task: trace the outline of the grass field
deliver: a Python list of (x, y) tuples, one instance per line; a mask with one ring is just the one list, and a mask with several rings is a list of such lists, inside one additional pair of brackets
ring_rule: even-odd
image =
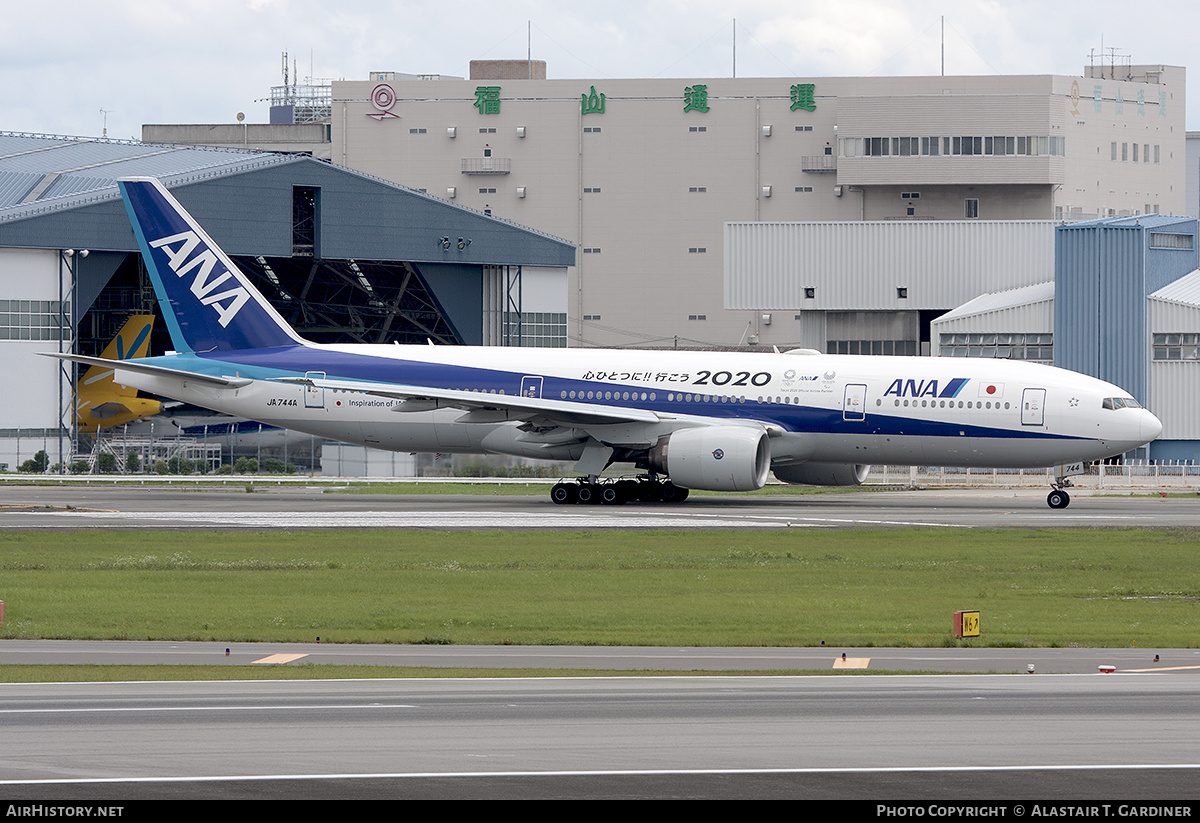
[(980, 609), (983, 635), (970, 645), (1195, 647), (1200, 639), (1200, 533), (1193, 530), (886, 530), (828, 532), (798, 529), (766, 532), (696, 531), (511, 532), (323, 531), (252, 533), (94, 532), (0, 534), (0, 596), (8, 613), (0, 637), (268, 641), (522, 644), (740, 645), (949, 645), (953, 611)]

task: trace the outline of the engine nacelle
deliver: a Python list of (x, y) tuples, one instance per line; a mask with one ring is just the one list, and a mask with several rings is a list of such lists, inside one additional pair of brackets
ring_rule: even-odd
[(705, 426), (678, 430), (661, 437), (649, 453), (649, 465), (652, 470), (667, 475), (674, 484), (685, 488), (724, 491), (744, 491), (760, 489), (765, 485), (770, 469), (770, 442), (765, 431), (753, 427), (739, 426)]
[(814, 463), (806, 463), (777, 467), (773, 470), (776, 478), (785, 483), (794, 484), (833, 486), (844, 486), (859, 485), (864, 482), (870, 469), (869, 465), (856, 464)]

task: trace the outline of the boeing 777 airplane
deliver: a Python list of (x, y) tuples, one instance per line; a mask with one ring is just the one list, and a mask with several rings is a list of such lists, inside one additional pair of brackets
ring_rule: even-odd
[[(738, 491), (762, 488), (771, 472), (787, 483), (834, 485), (861, 484), (870, 464), (1056, 468), (1049, 506), (1068, 506), (1068, 477), (1082, 472), (1085, 463), (1119, 455), (1153, 440), (1163, 430), (1160, 421), (1121, 388), (1090, 377), (1043, 365), (992, 359), (824, 355), (807, 349), (785, 353), (721, 353), (312, 343), (300, 337), (162, 185), (153, 178), (132, 178), (118, 183), (176, 350), (168, 355), (115, 363), (77, 355), (53, 355), (114, 369), (118, 382), (152, 393), (326, 438), (390, 450), (491, 453), (574, 462), (579, 479), (557, 483), (550, 494), (555, 503), (642, 500), (679, 501), (692, 489)], [(629, 464), (641, 473), (637, 480), (602, 481), (599, 474), (611, 464)]]

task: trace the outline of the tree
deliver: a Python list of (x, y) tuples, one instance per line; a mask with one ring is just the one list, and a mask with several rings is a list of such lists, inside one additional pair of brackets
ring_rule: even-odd
[(39, 450), (32, 459), (24, 461), (19, 467), (19, 471), (23, 472), (38, 473), (44, 473), (48, 464), (48, 456), (45, 450)]

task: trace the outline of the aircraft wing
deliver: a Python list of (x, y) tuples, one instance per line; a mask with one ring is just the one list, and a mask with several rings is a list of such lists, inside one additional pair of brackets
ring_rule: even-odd
[(598, 404), (425, 387), (319, 378), (277, 378), (281, 382), (294, 383), (318, 388), (349, 391), (402, 400), (395, 410), (401, 412), (429, 411), (440, 408), (455, 408), (464, 410), (465, 414), (458, 422), (469, 423), (490, 423), (514, 421), (565, 426), (585, 426), (627, 423), (656, 423), (664, 418), (653, 412), (628, 406), (614, 407)]

